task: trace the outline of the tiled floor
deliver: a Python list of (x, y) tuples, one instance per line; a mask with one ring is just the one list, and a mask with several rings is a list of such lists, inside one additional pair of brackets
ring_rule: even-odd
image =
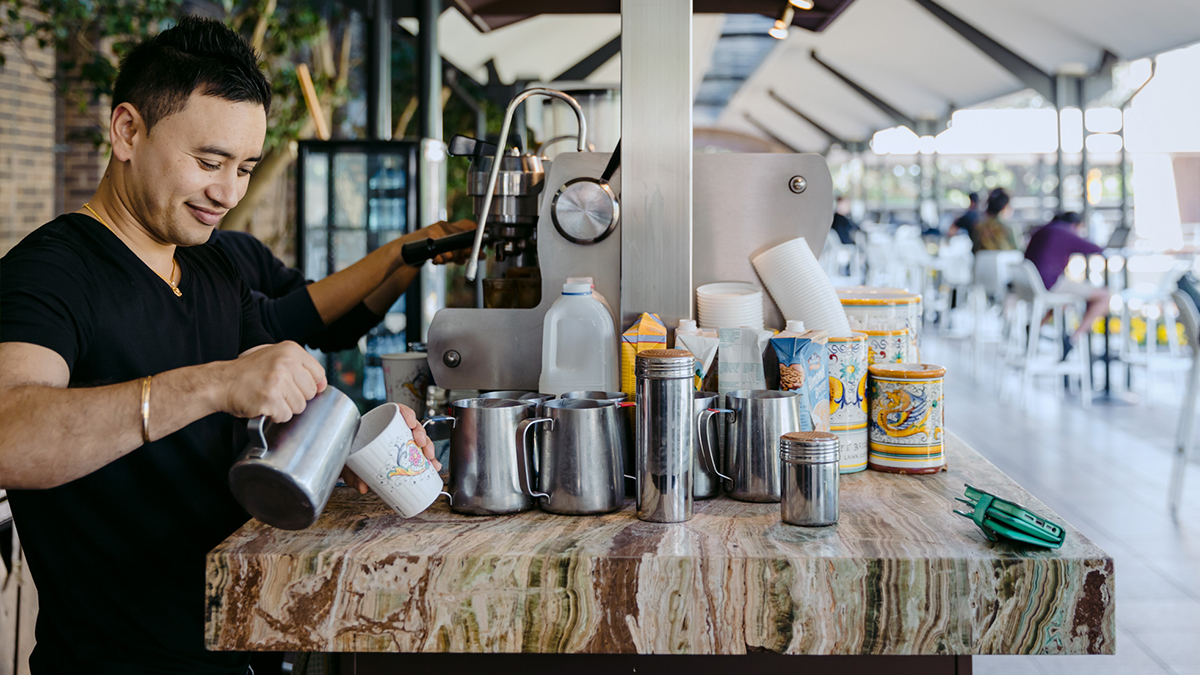
[[(1188, 467), (1179, 522), (1171, 519), (1166, 496), (1183, 388), (1183, 377), (1162, 376), (1152, 394), (1135, 403), (1097, 402), (1087, 411), (1072, 397), (1059, 401), (1049, 380), (1044, 380), (1023, 407), (998, 395), (997, 376), (990, 371), (977, 381), (959, 342), (927, 339), (922, 361), (947, 365), (946, 403), (947, 426), (1109, 553), (1115, 559), (1117, 598), (1117, 652), (1116, 656), (1052, 657), (995, 656), (974, 658), (975, 673), (986, 675), (1104, 673), (1200, 675), (1200, 467), (1195, 462)], [(1016, 382), (1005, 381), (1010, 392)]]

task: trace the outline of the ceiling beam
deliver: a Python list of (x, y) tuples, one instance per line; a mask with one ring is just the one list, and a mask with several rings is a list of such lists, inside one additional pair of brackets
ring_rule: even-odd
[(583, 81), (619, 53), (621, 49), (621, 36), (619, 32), (614, 38), (552, 79), (552, 81)]
[(1057, 96), (1056, 78), (976, 28), (966, 21), (941, 6), (932, 0), (912, 0), (932, 14), (937, 19), (956, 32), (1027, 86), (1035, 90), (1049, 101), (1055, 101)]
[(891, 118), (899, 125), (915, 130), (916, 126), (915, 120), (880, 98), (837, 69), (820, 59), (814, 49), (809, 54), (814, 61), (850, 87)]
[(802, 151), (781, 138), (767, 127), (753, 117), (748, 113), (744, 113), (744, 117), (746, 121), (755, 127), (772, 141), (794, 153), (800, 154)]
[(848, 143), (843, 139), (802, 112), (796, 106), (782, 98), (775, 90), (771, 89), (767, 93), (773, 99), (825, 136), (828, 141), (841, 145), (843, 147), (848, 147)]

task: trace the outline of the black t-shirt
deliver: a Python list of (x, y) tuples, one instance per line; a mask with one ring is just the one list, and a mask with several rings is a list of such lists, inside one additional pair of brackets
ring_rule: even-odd
[(360, 338), (380, 322), (382, 318), (360, 303), (327, 327), (323, 323), (307, 289), (308, 282), (300, 271), (288, 267), (254, 236), (240, 231), (214, 230), (208, 244), (218, 247), (230, 257), (251, 290), (265, 328), (276, 341), (292, 340), (315, 349), (330, 352), (354, 348)]
[[(38, 591), (40, 604), (32, 673), (246, 673), (247, 655), (205, 651), (205, 554), (249, 519), (229, 490), (226, 475), (239, 450), (233, 441), (234, 417), (216, 413), (140, 448), (86, 476), (49, 490), (9, 490), (14, 517)], [(176, 249), (182, 297), (176, 297), (169, 287), (105, 226), (86, 215), (66, 214), (34, 231), (0, 260), (0, 342), (26, 342), (46, 347), (60, 354), (70, 368), (70, 388), (124, 382), (182, 367), (235, 358), (244, 350), (272, 341), (262, 328), (249, 291), (226, 256), (210, 245)], [(151, 416), (156, 404), (151, 388)]]

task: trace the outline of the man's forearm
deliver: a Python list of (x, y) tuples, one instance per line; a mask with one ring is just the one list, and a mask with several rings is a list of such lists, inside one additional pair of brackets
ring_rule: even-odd
[[(142, 446), (142, 384), (140, 380), (93, 388), (62, 388), (40, 385), (28, 385), (9, 388), (0, 393), (0, 489), (34, 489), (55, 487), (91, 473)], [(151, 440), (156, 440), (223, 408), (218, 389), (220, 363), (167, 371), (154, 377), (150, 388), (149, 429)]]
[(379, 316), (384, 315), (404, 292), (419, 273), (419, 268), (404, 266), (394, 272), (384, 283), (379, 286), (369, 295), (363, 301), (367, 308)]
[(377, 249), (349, 267), (307, 286), (308, 291), (323, 323), (328, 326), (364, 300), (403, 266), (399, 253), (400, 248), (405, 240), (401, 238)]

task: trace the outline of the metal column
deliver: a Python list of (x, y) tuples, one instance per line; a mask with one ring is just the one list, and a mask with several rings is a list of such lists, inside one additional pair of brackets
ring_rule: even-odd
[(372, 138), (380, 140), (392, 140), (391, 89), (391, 25), (393, 21), (391, 13), (391, 0), (375, 0), (370, 4), (371, 10), (368, 46), (370, 50), (368, 92), (368, 130)]
[(679, 319), (692, 317), (692, 0), (622, 0), (622, 209), (621, 330), (643, 312), (657, 312), (667, 326), (675, 326)]
[[(446, 219), (446, 146), (444, 142), (442, 112), (442, 60), (438, 45), (438, 19), (442, 11), (442, 0), (418, 0), (419, 128), (421, 137), (420, 160), (420, 226), (423, 227)], [(444, 268), (426, 262), (410, 290), (408, 310), (410, 339), (423, 341), (427, 339), (429, 326), (434, 314), (445, 305), (446, 281)]]

